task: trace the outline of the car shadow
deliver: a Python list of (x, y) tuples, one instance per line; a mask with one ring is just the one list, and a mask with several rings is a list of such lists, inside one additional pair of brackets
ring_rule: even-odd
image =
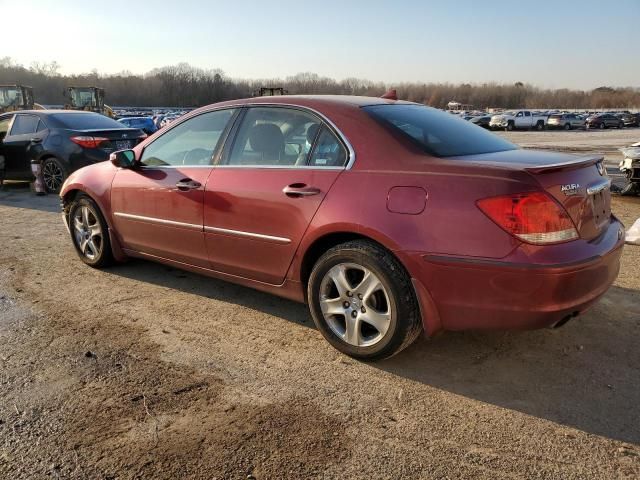
[(58, 195), (54, 194), (41, 195), (37, 195), (30, 190), (30, 182), (5, 181), (0, 190), (0, 205), (8, 206), (18, 208), (31, 209), (48, 212), (60, 212), (60, 201)]
[(377, 368), (411, 380), (483, 402), (513, 410), (609, 438), (640, 444), (640, 291), (613, 286), (602, 300), (588, 312), (556, 330), (549, 329), (524, 332), (448, 332), (431, 339), (422, 338), (399, 355), (373, 365)]
[(131, 279), (149, 283), (171, 289), (233, 304), (265, 313), (306, 327), (315, 328), (307, 308), (305, 305), (246, 287), (153, 262), (140, 259), (132, 259), (125, 263), (117, 265), (109, 269), (110, 273)]
[[(547, 329), (525, 332), (447, 332), (430, 339), (422, 337), (411, 347), (391, 359), (370, 364), (375, 368), (439, 389), (613, 439), (640, 444), (640, 434), (640, 291), (613, 286), (602, 300), (588, 312), (556, 330)], [(232, 303), (284, 319), (305, 327), (315, 328), (305, 305), (244, 287), (143, 260), (132, 260), (108, 270), (113, 274), (204, 297)]]

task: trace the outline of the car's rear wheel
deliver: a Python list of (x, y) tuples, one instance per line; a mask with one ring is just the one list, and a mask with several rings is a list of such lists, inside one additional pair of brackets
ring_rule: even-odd
[(539, 132), (540, 131), (544, 130), (544, 123), (540, 121), (536, 124), (536, 128)]
[(58, 159), (51, 157), (42, 161), (42, 178), (46, 189), (48, 193), (59, 193), (63, 183), (67, 176), (66, 170), (62, 164)]
[(93, 200), (86, 196), (81, 195), (74, 200), (69, 209), (69, 228), (74, 246), (81, 260), (88, 265), (98, 268), (107, 266), (113, 263), (113, 259), (108, 231), (108, 226), (100, 210)]
[(603, 122), (599, 124), (599, 128), (601, 129), (605, 129), (605, 123)]
[(565, 123), (564, 129), (567, 130), (571, 130), (571, 125), (572, 124), (568, 123), (566, 125)]
[(341, 352), (361, 360), (378, 360), (392, 356), (411, 344), (419, 335), (422, 330), (418, 304), (409, 276), (404, 268), (392, 254), (382, 247), (370, 241), (358, 240), (341, 244), (328, 250), (315, 264), (308, 282), (308, 300), (311, 313), (316, 325), (328, 342)]

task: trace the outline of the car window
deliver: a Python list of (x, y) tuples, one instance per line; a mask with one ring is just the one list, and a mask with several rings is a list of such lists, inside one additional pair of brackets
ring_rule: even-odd
[(13, 125), (11, 129), (10, 135), (23, 135), (35, 133), (37, 129), (40, 118), (34, 115), (16, 115)]
[(458, 156), (497, 152), (518, 149), (515, 145), (484, 129), (449, 114), (430, 107), (414, 104), (387, 104), (362, 107), (370, 115), (392, 130), (402, 134), (416, 143), (427, 153), (440, 157)]
[(87, 112), (68, 113), (59, 113), (47, 116), (47, 119), (50, 119), (59, 124), (64, 128), (75, 130), (102, 129), (114, 129), (121, 128), (124, 126), (115, 120), (97, 113)]
[(530, 117), (531, 115), (531, 113), (527, 111), (528, 112), (524, 112), (524, 114), (526, 117)]
[(345, 165), (347, 161), (347, 153), (345, 148), (332, 131), (325, 126), (323, 126), (317, 140), (310, 157), (309, 165), (316, 167), (341, 167)]
[(211, 165), (214, 153), (219, 147), (220, 140), (225, 129), (236, 110), (232, 109), (225, 109), (202, 114), (189, 119), (169, 130), (144, 149), (141, 159), (141, 163), (148, 166), (154, 166)]
[(231, 165), (254, 166), (306, 166), (308, 156), (321, 124), (320, 120), (312, 114), (296, 109), (277, 107), (251, 107), (247, 112), (238, 130), (227, 164)]

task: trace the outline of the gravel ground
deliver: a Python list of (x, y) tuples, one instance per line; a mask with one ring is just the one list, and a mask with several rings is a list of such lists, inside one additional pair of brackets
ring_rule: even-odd
[[(626, 246), (619, 279), (598, 305), (561, 329), (514, 333), (446, 333), (431, 339), (422, 338), (402, 354), (374, 365), (356, 362), (333, 351), (315, 329), (304, 306), (241, 287), (143, 261), (134, 261), (102, 271), (92, 270), (77, 259), (57, 211), (56, 197), (35, 197), (15, 183), (0, 193), (0, 479), (134, 479), (240, 479), (325, 478), (398, 479), (470, 478), (631, 479), (640, 478), (640, 348), (640, 247)], [(613, 210), (627, 225), (640, 216), (640, 198), (614, 198)]]

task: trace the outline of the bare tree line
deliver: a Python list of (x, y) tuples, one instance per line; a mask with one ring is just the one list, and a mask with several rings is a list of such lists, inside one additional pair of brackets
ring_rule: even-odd
[(37, 103), (55, 105), (64, 103), (63, 90), (67, 85), (105, 87), (107, 103), (113, 105), (194, 107), (226, 100), (248, 97), (261, 86), (284, 87), (290, 94), (336, 94), (380, 96), (389, 88), (396, 88), (399, 98), (443, 108), (452, 100), (482, 109), (491, 107), (512, 108), (526, 107), (535, 108), (601, 109), (614, 108), (640, 108), (640, 88), (615, 88), (604, 86), (589, 91), (565, 89), (543, 89), (520, 82), (513, 84), (486, 83), (482, 84), (414, 83), (388, 84), (350, 77), (341, 81), (311, 73), (302, 73), (282, 79), (232, 79), (219, 69), (201, 69), (184, 63), (155, 69), (142, 75), (124, 71), (116, 74), (101, 74), (96, 71), (78, 75), (60, 75), (58, 63), (34, 63), (28, 67), (16, 63), (9, 57), (0, 58), (0, 84), (21, 84), (33, 86)]

